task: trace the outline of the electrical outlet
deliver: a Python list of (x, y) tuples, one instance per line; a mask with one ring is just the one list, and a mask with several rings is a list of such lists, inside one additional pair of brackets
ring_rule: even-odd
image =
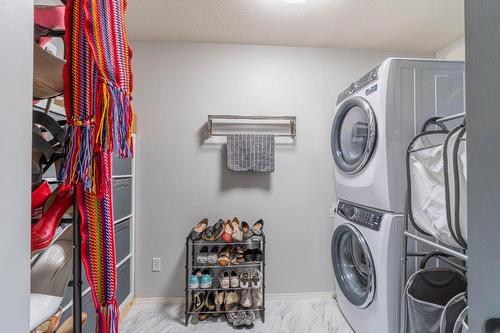
[(160, 272), (161, 270), (161, 258), (152, 258), (152, 272)]

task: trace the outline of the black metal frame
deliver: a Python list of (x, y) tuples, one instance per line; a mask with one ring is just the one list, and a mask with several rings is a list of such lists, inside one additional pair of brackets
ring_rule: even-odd
[(72, 307), (73, 315), (73, 333), (82, 333), (82, 290), (81, 261), (81, 245), (80, 222), (78, 209), (77, 192), (76, 194), (77, 188), (75, 184), (74, 189), (73, 218), (73, 282), (73, 303)]
[[(264, 233), (262, 233), (262, 240), (255, 242), (250, 240), (239, 242), (231, 242), (229, 243), (221, 241), (206, 241), (202, 240), (198, 241), (192, 241), (189, 235), (186, 237), (185, 246), (186, 255), (185, 260), (185, 326), (188, 326), (191, 315), (197, 313), (193, 311), (193, 303), (192, 301), (195, 291), (226, 290), (244, 290), (244, 288), (229, 288), (225, 289), (221, 288), (208, 288), (190, 289), (188, 283), (189, 276), (193, 268), (231, 268), (260, 267), (262, 275), (262, 280), (261, 289), (263, 298), (262, 301), (262, 307), (258, 309), (246, 309), (226, 311), (203, 311), (203, 313), (214, 314), (223, 314), (236, 311), (250, 311), (259, 312), (263, 323), (265, 322), (265, 290), (266, 286), (265, 281), (265, 269), (266, 265), (265, 261), (266, 255), (266, 239)], [(195, 248), (203, 246), (211, 246), (238, 245), (258, 245), (263, 254), (263, 261), (259, 264), (241, 264), (237, 265), (221, 266), (217, 264), (211, 265), (196, 265), (195, 260)]]

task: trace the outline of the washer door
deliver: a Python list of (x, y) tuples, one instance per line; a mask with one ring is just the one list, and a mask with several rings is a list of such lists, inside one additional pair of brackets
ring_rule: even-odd
[(354, 174), (362, 170), (371, 158), (375, 146), (376, 138), (376, 120), (375, 115), (369, 103), (364, 99), (360, 97), (355, 97), (345, 101), (338, 110), (335, 116), (332, 127), (331, 136), (331, 147), (334, 159), (339, 169), (348, 174)]
[(338, 227), (334, 233), (331, 248), (334, 271), (338, 286), (346, 298), (354, 305), (360, 308), (365, 308), (369, 306), (373, 300), (375, 293), (376, 280), (375, 277), (375, 270), (372, 256), (367, 243), (365, 239), (358, 229), (351, 224), (347, 223)]

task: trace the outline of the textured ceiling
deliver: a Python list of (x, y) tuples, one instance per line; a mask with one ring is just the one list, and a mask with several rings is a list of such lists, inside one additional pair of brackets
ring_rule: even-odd
[(292, 4), (277, 0), (128, 0), (127, 22), (128, 32), (132, 40), (152, 40), (237, 43), (305, 46), (361, 48), (367, 49), (433, 52), (462, 36), (464, 29), (464, 0), (309, 0), (305, 2)]

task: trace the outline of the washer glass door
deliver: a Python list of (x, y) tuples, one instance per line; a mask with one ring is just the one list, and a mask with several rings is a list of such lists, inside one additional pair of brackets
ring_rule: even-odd
[(353, 174), (361, 171), (368, 162), (372, 154), (376, 138), (376, 122), (374, 113), (370, 105), (365, 99), (359, 97), (355, 97), (345, 101), (337, 111), (332, 127), (331, 142), (332, 152), (336, 163), (339, 168), (346, 173)]
[(369, 306), (373, 300), (375, 293), (375, 270), (372, 256), (366, 241), (362, 234), (352, 225), (348, 223), (342, 225), (337, 228), (333, 236), (332, 243), (332, 258), (335, 276), (339, 287), (344, 295), (352, 304), (361, 308), (365, 308)]

